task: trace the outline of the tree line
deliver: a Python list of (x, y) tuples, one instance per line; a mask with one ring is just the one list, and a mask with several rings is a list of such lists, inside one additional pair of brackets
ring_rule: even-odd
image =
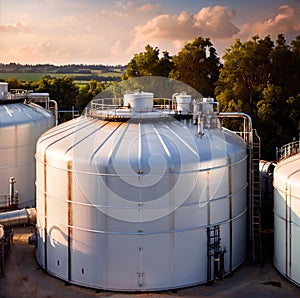
[[(205, 97), (214, 97), (218, 100), (221, 111), (234, 111), (247, 113), (252, 117), (254, 125), (262, 139), (262, 158), (269, 160), (275, 159), (275, 149), (291, 141), (295, 137), (299, 137), (300, 125), (300, 36), (298, 36), (288, 45), (283, 34), (279, 34), (275, 42), (268, 36), (260, 38), (257, 34), (244, 43), (237, 39), (233, 45), (227, 49), (221, 60), (209, 38), (196, 37), (194, 41), (185, 44), (181, 51), (172, 57), (167, 50), (161, 53), (159, 48), (147, 45), (144, 52), (135, 54), (127, 65), (122, 79), (124, 80), (136, 77), (147, 76), (160, 76), (178, 80), (194, 88)], [(81, 112), (90, 100), (100, 92), (106, 89), (109, 85), (92, 80), (86, 85), (76, 85), (72, 76), (56, 77), (44, 76), (38, 82), (22, 81), (12, 78), (7, 80), (10, 88), (22, 88), (39, 92), (49, 92), (52, 99), (57, 99), (60, 109), (69, 109), (73, 106)]]
[(10, 73), (17, 72), (22, 73), (26, 72), (37, 73), (92, 73), (92, 71), (96, 71), (111, 72), (118, 70), (119, 71), (124, 71), (126, 66), (118, 65), (106, 65), (98, 64), (100, 65), (92, 64), (72, 64), (64, 65), (42, 64), (37, 64), (33, 65), (29, 64), (11, 63), (5, 64), (0, 62), (0, 72), (6, 72)]
[[(42, 76), (39, 81), (30, 81), (18, 80), (15, 78), (10, 78), (5, 81), (9, 84), (9, 89), (24, 89), (29, 91), (40, 92), (45, 92), (49, 93), (51, 99), (53, 99), (57, 101), (60, 110), (71, 110), (73, 106), (80, 114), (86, 106), (97, 94), (101, 92), (106, 88), (107, 88), (107, 84), (102, 83), (95, 80), (91, 80), (88, 84), (80, 85), (76, 84), (73, 77), (68, 76), (56, 77), (52, 78), (51, 76)], [(65, 115), (64, 120), (69, 120), (71, 116), (69, 113), (69, 115)]]
[(300, 36), (298, 36), (288, 45), (283, 34), (279, 34), (275, 42), (268, 36), (261, 38), (257, 35), (245, 42), (241, 42), (238, 38), (230, 48), (226, 49), (221, 61), (209, 38), (197, 37), (193, 42), (187, 43), (177, 55), (171, 57), (168, 52), (164, 52), (160, 56), (160, 50), (147, 45), (144, 52), (135, 55), (128, 64), (124, 75), (125, 79), (140, 76), (164, 76), (181, 81), (194, 88), (205, 97), (214, 96), (219, 103), (221, 112), (245, 112), (251, 116), (255, 127), (262, 140), (262, 158), (270, 160), (275, 159), (276, 152), (275, 148), (286, 144), (299, 136), (300, 126)]

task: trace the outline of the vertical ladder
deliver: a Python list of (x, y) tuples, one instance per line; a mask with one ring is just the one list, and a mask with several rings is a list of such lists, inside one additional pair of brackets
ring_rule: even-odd
[[(221, 250), (220, 225), (215, 225), (212, 227), (207, 227), (207, 284), (212, 284), (215, 280), (220, 278), (220, 273), (222, 274), (223, 267), (219, 269), (221, 254), (223, 257), (223, 253)], [(213, 257), (214, 270), (213, 279), (212, 276), (212, 259)]]
[(250, 198), (251, 202), (252, 210), (250, 210), (252, 236), (251, 239), (251, 246), (252, 261), (255, 263), (262, 263), (262, 254), (261, 231), (261, 196), (260, 175), (259, 171), (260, 153), (260, 139), (255, 129), (253, 129), (252, 134), (253, 140), (252, 157), (250, 157), (251, 162), (250, 163)]
[[(239, 118), (244, 120), (244, 126), (242, 134), (243, 137), (248, 146), (249, 157), (248, 172), (249, 192), (248, 190), (249, 222), (249, 226), (248, 224), (250, 241), (249, 242), (249, 249), (251, 254), (251, 258), (253, 263), (261, 263), (262, 261), (261, 227), (261, 204), (260, 181), (259, 169), (260, 153), (260, 139), (255, 129), (252, 128), (252, 121), (250, 116), (244, 113), (236, 112), (229, 112), (225, 113), (219, 113), (218, 117), (222, 119), (223, 118)], [(236, 133), (240, 135), (241, 131)]]

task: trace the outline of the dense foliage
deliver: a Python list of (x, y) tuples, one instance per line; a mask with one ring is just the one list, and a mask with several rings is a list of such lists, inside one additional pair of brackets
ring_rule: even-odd
[(154, 48), (149, 45), (148, 44), (145, 48), (146, 51), (135, 55), (128, 64), (123, 79), (127, 79), (135, 77), (148, 76), (157, 76), (168, 77), (170, 72), (173, 67), (173, 63), (171, 62), (171, 58), (166, 50), (163, 55), (160, 59), (159, 54), (160, 50), (156, 47)]
[(205, 97), (213, 96), (215, 87), (214, 86), (219, 76), (219, 72), (221, 65), (219, 58), (214, 47), (208, 38), (197, 37), (193, 42), (187, 43), (181, 51), (176, 55), (172, 57), (172, 59), (174, 66), (170, 74), (171, 78), (184, 82), (198, 91)]
[(253, 119), (254, 125), (262, 139), (262, 157), (268, 159), (275, 159), (275, 147), (281, 146), (291, 141), (294, 137), (298, 137), (300, 126), (300, 36), (291, 42), (291, 46), (287, 45), (283, 35), (279, 33), (275, 45), (269, 35), (262, 39), (256, 35), (249, 40), (243, 43), (239, 40), (236, 40), (235, 44), (228, 49), (223, 57), (224, 63), (215, 90), (216, 99), (219, 101), (222, 111), (242, 111), (250, 114)]
[[(68, 76), (58, 77), (43, 76), (39, 81), (28, 81), (18, 80), (15, 78), (11, 78), (7, 80), (10, 89), (24, 89), (29, 91), (40, 92), (45, 92), (49, 93), (51, 99), (53, 99), (57, 101), (60, 110), (64, 110), (71, 111), (72, 109), (77, 110), (80, 114), (82, 111), (94, 96), (95, 96), (105, 88), (103, 84), (92, 79), (88, 84), (84, 85), (77, 85), (72, 77)], [(68, 112), (60, 114), (60, 122), (70, 119), (72, 115)]]

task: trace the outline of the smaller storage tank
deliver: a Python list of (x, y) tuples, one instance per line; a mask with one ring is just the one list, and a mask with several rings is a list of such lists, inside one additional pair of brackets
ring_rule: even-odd
[(130, 108), (135, 112), (144, 112), (151, 111), (153, 108), (153, 93), (145, 92), (139, 92), (133, 93), (127, 92), (129, 93), (124, 94), (124, 106), (126, 106)]
[[(300, 258), (299, 254), (300, 250), (300, 161), (299, 142), (295, 142), (287, 145), (281, 149), (282, 155), (284, 158), (280, 160), (275, 168), (274, 175), (274, 180), (273, 184), (274, 188), (274, 264), (281, 274), (296, 284), (300, 286)], [(289, 151), (289, 155), (285, 153)]]
[(2, 82), (0, 82), (0, 100), (2, 100), (6, 98), (8, 91), (8, 83)]
[(177, 105), (177, 109), (179, 113), (186, 115), (184, 114), (189, 114), (191, 111), (191, 95), (186, 94), (185, 92), (178, 93), (180, 94), (175, 95)]
[(3, 82), (0, 86), (0, 177), (0, 192), (1, 208), (5, 203), (9, 189), (9, 181), (10, 177), (14, 177), (16, 182), (15, 190), (19, 192), (19, 207), (35, 206), (35, 161), (34, 157), (36, 144), (37, 140), (42, 133), (53, 126), (55, 120), (53, 114), (49, 110), (45, 109), (40, 106), (30, 102), (26, 102), (27, 93), (23, 90), (18, 90), (14, 93), (7, 93), (8, 84)]

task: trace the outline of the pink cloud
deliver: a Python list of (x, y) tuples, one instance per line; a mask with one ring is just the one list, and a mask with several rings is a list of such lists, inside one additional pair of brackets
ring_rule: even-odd
[(226, 38), (231, 37), (239, 32), (239, 30), (234, 24), (233, 26), (232, 20), (235, 15), (235, 10), (229, 11), (227, 7), (221, 6), (216, 6), (214, 7), (206, 7), (200, 10), (194, 17), (194, 21), (195, 27), (200, 29), (204, 33), (200, 34), (203, 35), (208, 36), (212, 38)]
[(133, 4), (133, 1), (119, 1), (115, 2), (114, 6), (119, 9), (127, 10), (131, 8)]
[(139, 6), (137, 9), (139, 12), (146, 13), (159, 10), (160, 9), (160, 5), (156, 4), (146, 4)]
[(208, 37), (212, 40), (218, 39), (221, 40), (229, 40), (239, 32), (239, 28), (234, 25), (232, 21), (235, 15), (235, 11), (229, 10), (228, 7), (222, 6), (215, 6), (213, 7), (206, 7), (201, 9), (196, 13), (194, 14), (184, 11), (177, 15), (173, 15), (165, 13), (157, 16), (151, 19), (143, 25), (137, 26), (133, 29), (134, 38), (127, 50), (127, 52), (133, 53), (143, 50), (146, 45), (149, 44), (153, 46), (157, 46), (163, 50), (168, 50), (171, 54), (179, 51), (183, 46), (186, 41), (191, 41), (198, 36)]
[(27, 34), (31, 32), (31, 29), (28, 27), (24, 25), (20, 22), (16, 22), (16, 23), (12, 25), (10, 24), (6, 24), (0, 25), (0, 32), (5, 33), (25, 33)]
[(227, 38), (232, 36), (237, 33), (238, 33), (239, 29), (233, 25), (231, 21), (234, 15), (234, 11), (230, 11), (227, 7), (219, 6), (209, 7), (200, 9), (195, 15), (184, 11), (177, 15), (164, 14), (157, 16), (150, 20), (144, 25), (135, 27), (134, 30), (136, 40), (142, 39), (146, 40), (150, 38), (160, 39), (183, 40), (188, 40), (197, 36), (208, 36), (212, 38)]
[(259, 34), (262, 38), (267, 35), (276, 36), (280, 33), (287, 35), (299, 35), (300, 31), (300, 6), (296, 7), (292, 7), (288, 5), (284, 5), (279, 8), (277, 14), (271, 18), (261, 22), (257, 22), (252, 24), (244, 24), (241, 28), (240, 36), (247, 38), (255, 34)]
[(145, 45), (150, 44), (153, 46), (157, 46), (161, 49), (167, 49), (171, 54), (179, 51), (183, 46), (185, 41), (192, 41), (196, 36), (209, 37), (221, 56), (225, 48), (234, 43), (236, 39), (246, 40), (256, 34), (262, 37), (270, 34), (275, 39), (279, 33), (283, 33), (288, 39), (300, 34), (300, 5), (296, 6), (285, 5), (278, 8), (277, 13), (263, 21), (252, 23), (246, 23), (242, 24), (237, 27), (233, 22), (236, 12), (225, 6), (218, 5), (213, 7), (204, 7), (194, 14), (184, 11), (177, 15), (165, 14), (158, 15), (142, 25), (136, 26), (133, 30), (134, 37), (128, 49), (131, 52), (138, 52), (144, 49)]
[(103, 10), (101, 11), (97, 13), (96, 12), (95, 19), (102, 19), (107, 16), (107, 11), (105, 10)]

